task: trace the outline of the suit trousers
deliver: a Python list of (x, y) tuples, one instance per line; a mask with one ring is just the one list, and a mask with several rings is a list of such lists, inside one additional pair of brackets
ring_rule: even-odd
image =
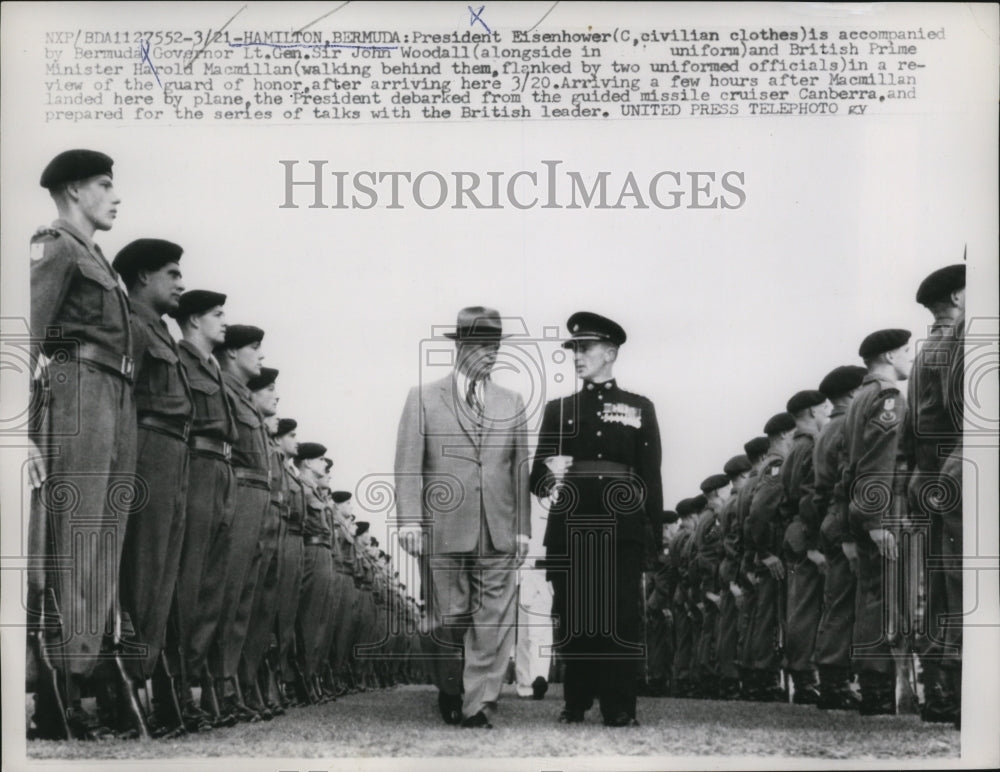
[(184, 534), (187, 493), (189, 450), (184, 440), (146, 429), (140, 429), (136, 474), (145, 486), (146, 495), (139, 499), (130, 514), (125, 537), (120, 576), (122, 608), (129, 614), (138, 639), (146, 648), (146, 658), (135, 662), (138, 680), (143, 681), (151, 677), (163, 644), (177, 580)]
[(541, 677), (548, 680), (551, 661), (551, 648), (553, 639), (552, 624), (552, 598), (549, 585), (545, 578), (544, 569), (522, 570), (518, 595), (519, 599), (517, 613), (517, 637), (515, 653), (515, 678), (519, 695), (528, 696), (532, 694), (532, 684), (536, 678)]
[(456, 695), (464, 691), (462, 712), (465, 717), (470, 717), (481, 711), (489, 715), (495, 711), (514, 642), (517, 581), (517, 557), (513, 554), (495, 552), (488, 543), (487, 549), (470, 552), (421, 556), (422, 581), (429, 608), (430, 634), (425, 641), (424, 654), (429, 657), (436, 686), (447, 694)]

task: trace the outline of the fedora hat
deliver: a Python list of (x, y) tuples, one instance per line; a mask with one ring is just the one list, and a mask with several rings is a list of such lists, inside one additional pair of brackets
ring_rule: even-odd
[(455, 332), (444, 332), (445, 337), (461, 341), (483, 341), (498, 340), (511, 336), (502, 334), (502, 324), (499, 312), (494, 309), (478, 306), (462, 308), (458, 313)]

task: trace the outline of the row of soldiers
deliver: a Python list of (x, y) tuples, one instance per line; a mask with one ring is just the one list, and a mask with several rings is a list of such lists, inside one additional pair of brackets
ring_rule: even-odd
[[(914, 362), (909, 330), (880, 330), (863, 339), (858, 353), (865, 366), (845, 365), (832, 370), (814, 390), (798, 391), (743, 450), (701, 483), (701, 495), (684, 499), (663, 516), (663, 551), (655, 570), (647, 575), (647, 686), (652, 693), (689, 697), (788, 701), (827, 709), (858, 710), (867, 716), (897, 712), (897, 677), (912, 695), (922, 691), (920, 710), (923, 720), (960, 724), (961, 697), (963, 344), (964, 340), (965, 264), (933, 271), (920, 285), (915, 297), (935, 318)], [(922, 690), (902, 675), (914, 672), (913, 657), (918, 656)]]
[[(328, 450), (319, 443), (297, 441), (297, 423), (278, 416), (278, 369), (263, 367), (263, 329), (226, 323), (224, 293), (183, 289), (180, 246), (160, 238), (132, 241), (110, 263), (92, 239), (96, 230), (110, 230), (121, 202), (113, 186), (112, 159), (93, 150), (70, 150), (51, 160), (40, 180), (55, 202), (60, 217), (31, 240), (31, 330), (36, 343), (29, 475), (33, 490), (29, 542), (29, 687), (36, 695), (31, 735), (44, 738), (170, 735), (272, 718), (290, 705), (320, 702), (348, 692), (423, 678), (411, 668), (422, 612), (364, 522), (355, 521), (350, 492), (331, 490)], [(176, 320), (183, 338), (175, 342), (163, 319)], [(84, 696), (96, 695), (98, 713), (83, 708)]]

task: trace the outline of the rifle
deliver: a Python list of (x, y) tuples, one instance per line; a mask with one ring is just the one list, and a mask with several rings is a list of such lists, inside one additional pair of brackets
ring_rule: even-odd
[(167, 655), (165, 651), (161, 650), (159, 658), (159, 662), (165, 678), (168, 680), (172, 708), (180, 728), (185, 728), (184, 718), (178, 694), (176, 679), (170, 668)]
[(124, 648), (121, 632), (121, 611), (116, 599), (114, 611), (114, 635), (112, 647), (112, 653), (116, 673), (120, 681), (122, 695), (125, 702), (125, 706), (134, 727), (142, 739), (148, 740), (150, 737), (144, 714), (138, 700), (136, 690), (131, 679), (126, 670), (123, 658)]
[[(53, 617), (57, 626), (60, 617), (58, 605), (53, 588), (47, 588), (43, 596), (37, 626), (29, 630), (29, 640), (33, 641), (39, 669), (36, 691), (40, 702), (44, 702), (44, 694), (48, 695), (51, 700), (52, 711), (58, 716), (58, 721), (52, 721), (52, 729), (60, 735), (52, 739), (72, 739), (73, 736), (68, 725), (66, 713), (66, 703), (59, 682), (59, 673), (50, 659), (46, 643), (48, 616)], [(40, 724), (37, 716), (36, 725)]]

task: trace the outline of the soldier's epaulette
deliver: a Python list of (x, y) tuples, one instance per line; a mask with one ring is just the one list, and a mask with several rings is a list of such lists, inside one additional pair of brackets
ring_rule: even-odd
[(30, 242), (34, 243), (47, 238), (59, 238), (61, 235), (58, 230), (48, 226), (40, 226), (32, 237)]

